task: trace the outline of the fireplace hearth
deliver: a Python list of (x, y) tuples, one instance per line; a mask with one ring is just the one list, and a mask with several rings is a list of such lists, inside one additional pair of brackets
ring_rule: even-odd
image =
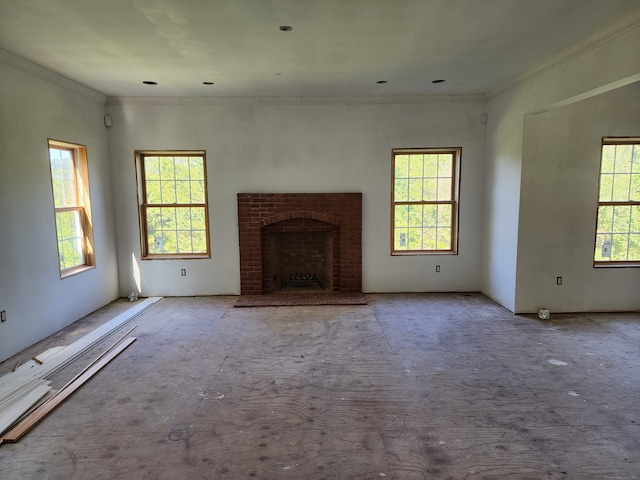
[(237, 195), (240, 257), (241, 295), (263, 295), (283, 293), (360, 293), (362, 288), (361, 264), (362, 260), (361, 246), (362, 198), (361, 193), (267, 194), (242, 193)]

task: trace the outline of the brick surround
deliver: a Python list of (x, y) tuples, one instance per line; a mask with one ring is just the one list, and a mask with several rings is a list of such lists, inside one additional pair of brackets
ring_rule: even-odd
[(249, 193), (239, 193), (237, 197), (240, 258), (241, 295), (256, 295), (273, 293), (275, 272), (272, 267), (274, 250), (279, 244), (275, 238), (289, 232), (296, 235), (296, 241), (306, 245), (319, 245), (320, 240), (311, 240), (314, 232), (322, 236), (327, 256), (327, 292), (360, 293), (362, 289), (362, 193), (267, 194)]

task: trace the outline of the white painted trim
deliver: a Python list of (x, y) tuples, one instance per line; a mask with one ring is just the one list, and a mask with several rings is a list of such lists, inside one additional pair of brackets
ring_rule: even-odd
[(15, 388), (11, 389), (4, 389), (0, 394), (0, 415), (4, 414), (4, 409), (16, 400), (25, 395), (32, 390), (39, 386), (50, 386), (51, 381), (44, 380), (38, 379), (40, 380), (35, 380), (22, 384)]
[(413, 96), (378, 96), (356, 97), (108, 97), (106, 103), (108, 105), (215, 105), (242, 104), (267, 105), (358, 105), (381, 104), (417, 104), (440, 103), (486, 103), (486, 97), (482, 94), (469, 94), (465, 95), (435, 95)]
[[(35, 357), (42, 360), (40, 364), (32, 360), (24, 363), (14, 371), (0, 377), (0, 428), (0, 434), (21, 415), (50, 390), (49, 383), (41, 380), (50, 377), (75, 360), (116, 330), (147, 310), (160, 301), (163, 297), (149, 297), (110, 320), (69, 345), (61, 348), (55, 347)], [(39, 395), (36, 399), (35, 394), (31, 394), (36, 388)]]
[(59, 74), (31, 61), (0, 48), (0, 62), (8, 65), (21, 71), (42, 79), (63, 88), (105, 105), (107, 97), (103, 94), (92, 89), (76, 81)]
[(162, 297), (149, 297), (106, 323), (97, 328), (63, 349), (50, 358), (47, 362), (33, 369), (33, 374), (35, 378), (45, 378), (56, 373), (113, 332), (142, 313), (162, 299)]
[(525, 84), (531, 80), (572, 60), (618, 37), (634, 30), (640, 28), (640, 11), (633, 14), (627, 15), (620, 20), (574, 44), (549, 60), (512, 79), (501, 86), (489, 92), (486, 96), (488, 101), (492, 100), (504, 94)]
[(51, 397), (26, 417), (4, 436), (0, 439), (0, 443), (6, 442), (15, 443), (27, 433), (36, 425), (49, 414), (92, 377), (135, 341), (137, 337), (130, 337), (122, 343), (109, 352), (96, 363), (66, 386)]
[(32, 388), (26, 389), (14, 398), (12, 400), (0, 413), (0, 434), (6, 430), (13, 424), (35, 404), (51, 390), (51, 387), (47, 385), (33, 385)]

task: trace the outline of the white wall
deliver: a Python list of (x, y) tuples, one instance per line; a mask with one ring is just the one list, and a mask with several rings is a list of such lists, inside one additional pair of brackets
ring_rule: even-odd
[[(521, 199), (520, 206), (523, 213), (520, 218), (518, 250), (523, 253), (518, 259), (516, 311), (531, 312), (546, 306), (553, 312), (631, 310), (640, 309), (640, 268), (593, 268), (593, 262), (601, 146), (602, 136), (637, 136), (640, 132), (640, 82), (548, 112), (527, 115), (525, 125)], [(556, 276), (563, 276), (561, 287), (556, 284)]]
[(526, 294), (516, 280), (519, 262), (529, 256), (529, 252), (518, 247), (518, 225), (529, 213), (520, 204), (521, 172), (523, 165), (523, 149), (524, 119), (526, 114), (546, 110), (599, 94), (640, 80), (640, 26), (636, 20), (635, 24), (593, 38), (587, 39), (562, 58), (558, 58), (532, 72), (528, 78), (500, 92), (491, 95), (487, 105), (488, 121), (486, 136), (486, 161), (484, 195), (482, 267), (481, 279), (482, 291), (512, 311), (518, 311), (517, 298)]
[[(484, 136), (484, 126), (479, 122), (485, 106), (482, 99), (467, 103), (451, 100), (420, 104), (277, 104), (215, 103), (211, 100), (189, 101), (123, 99), (107, 106), (113, 121), (110, 135), (115, 207), (118, 224), (118, 242), (121, 295), (137, 290), (136, 279), (138, 270), (142, 295), (239, 294), (239, 264), (236, 197), (237, 192), (363, 192), (363, 291), (370, 292), (434, 291), (477, 291), (480, 286), (481, 200)], [(205, 149), (207, 156), (212, 259), (208, 260), (140, 260), (140, 249), (134, 164), (135, 149)], [(459, 256), (390, 257), (391, 149), (401, 147), (463, 146)], [(180, 277), (180, 268), (187, 268), (187, 277)], [(441, 265), (441, 273), (435, 273), (435, 265)]]
[[(107, 137), (103, 124), (104, 106), (101, 102), (73, 92), (11, 66), (0, 60), (0, 310), (6, 310), (7, 321), (0, 324), (0, 361), (5, 359), (66, 326), (111, 301), (118, 296), (115, 242)], [(50, 138), (87, 145), (97, 268), (66, 279), (60, 280), (47, 142)], [(30, 69), (52, 78), (53, 74), (31, 65)]]

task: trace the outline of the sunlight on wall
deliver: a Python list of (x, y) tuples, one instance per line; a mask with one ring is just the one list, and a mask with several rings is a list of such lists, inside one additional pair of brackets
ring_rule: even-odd
[(137, 290), (138, 293), (142, 293), (141, 290), (141, 286), (140, 269), (134, 253), (132, 251), (132, 271), (133, 277)]

